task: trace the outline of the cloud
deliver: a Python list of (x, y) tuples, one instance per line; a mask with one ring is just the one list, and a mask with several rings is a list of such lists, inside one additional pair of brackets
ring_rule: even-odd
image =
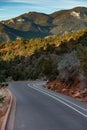
[(43, 8), (47, 7), (52, 8), (52, 7), (57, 8), (65, 8), (63, 9), (71, 8), (77, 6), (82, 6), (80, 5), (85, 6), (87, 5), (87, 0), (37, 0), (39, 1), (35, 0), (0, 0), (1, 2), (5, 2), (7, 5), (7, 3), (12, 4), (12, 3), (15, 4), (22, 4), (20, 5), (25, 4), (26, 5), (27, 4), (31, 6), (35, 6), (35, 5), (39, 7), (37, 8), (41, 7), (39, 8), (43, 7), (41, 8), (45, 7)]
[(48, 14), (62, 9), (68, 9), (78, 6), (87, 6), (87, 0), (0, 0), (0, 15), (3, 15), (5, 18), (6, 19), (10, 18), (15, 17), (23, 13), (26, 13), (30, 11), (40, 12)]

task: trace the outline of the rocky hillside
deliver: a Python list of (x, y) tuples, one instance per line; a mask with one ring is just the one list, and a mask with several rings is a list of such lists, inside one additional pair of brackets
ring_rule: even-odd
[(80, 101), (87, 102), (87, 86), (85, 87), (80, 87), (78, 83), (79, 82), (84, 82), (82, 80), (76, 79), (72, 84), (68, 83), (68, 84), (58, 79), (57, 79), (53, 81), (52, 81), (48, 83), (47, 83), (45, 87), (48, 89), (50, 89), (56, 92), (64, 94), (68, 96), (70, 96)]
[(22, 15), (18, 17), (10, 19), (6, 21), (1, 21), (1, 26), (5, 26), (4, 27), (2, 32), (2, 28), (0, 26), (0, 42), (6, 41), (8, 42), (10, 40), (15, 40), (21, 38), (26, 39), (40, 37), (40, 38), (42, 37), (58, 35), (74, 32), (74, 31), (82, 29), (87, 27), (87, 8), (83, 7), (78, 7), (68, 10), (64, 10), (58, 11), (48, 15), (46, 14), (34, 12), (30, 12)]

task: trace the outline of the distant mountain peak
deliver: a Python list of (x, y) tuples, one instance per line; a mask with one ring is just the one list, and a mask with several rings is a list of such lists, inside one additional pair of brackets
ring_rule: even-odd
[(76, 7), (75, 7), (69, 10), (73, 10), (77, 12), (80, 11), (82, 11), (80, 12), (87, 10), (87, 7), (80, 6)]
[(79, 17), (87, 17), (87, 8), (85, 7), (77, 7), (70, 10), (73, 11), (78, 14), (81, 16)]

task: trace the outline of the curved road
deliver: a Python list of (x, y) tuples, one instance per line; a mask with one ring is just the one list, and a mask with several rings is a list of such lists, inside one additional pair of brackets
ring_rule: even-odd
[(86, 103), (82, 103), (78, 101), (67, 96), (53, 92), (42, 87), (42, 85), (46, 82), (41, 82), (37, 81), (39, 82), (16, 82), (10, 83), (9, 87), (10, 89), (16, 97), (17, 104), (15, 122), (14, 126), (14, 130), (87, 130), (87, 105)]

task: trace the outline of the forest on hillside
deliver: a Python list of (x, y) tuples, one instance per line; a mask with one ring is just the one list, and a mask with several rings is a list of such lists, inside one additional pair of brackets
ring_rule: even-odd
[[(46, 79), (52, 80), (56, 78), (62, 78), (62, 80), (66, 80), (63, 76), (63, 79), (60, 73), (63, 71), (59, 71), (65, 69), (67, 70), (69, 75), (67, 79), (67, 81), (79, 72), (87, 78), (87, 29), (84, 30), (81, 30), (73, 33), (67, 34), (65, 34), (61, 36), (56, 36), (41, 38), (36, 38), (27, 40), (19, 39), (15, 40), (17, 41), (9, 41), (9, 43), (0, 43), (0, 82), (12, 80), (22, 80), (39, 79), (48, 80)], [(72, 58), (72, 62), (71, 60)]]

